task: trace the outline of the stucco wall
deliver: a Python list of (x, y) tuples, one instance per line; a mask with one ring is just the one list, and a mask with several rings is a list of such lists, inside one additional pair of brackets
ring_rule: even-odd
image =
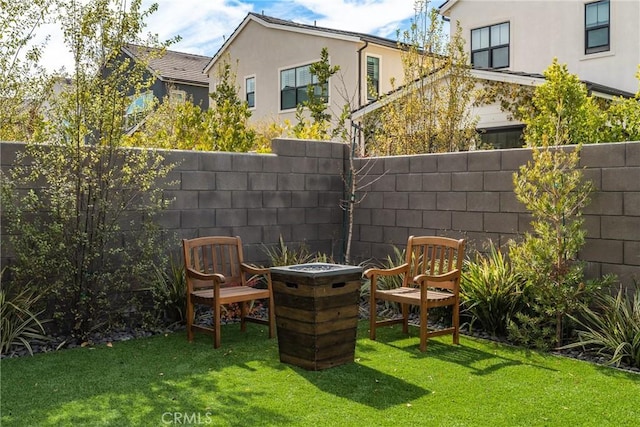
[[(341, 256), (344, 216), (339, 204), (343, 197), (343, 173), (346, 146), (336, 143), (274, 139), (272, 155), (176, 151), (167, 153), (168, 160), (180, 163), (169, 179), (177, 181), (166, 193), (176, 200), (160, 221), (164, 227), (175, 232), (177, 238), (216, 234), (241, 236), (245, 244), (246, 259), (257, 262), (267, 261), (262, 245), (277, 243), (280, 234), (288, 244), (306, 242), (311, 249)], [(433, 234), (466, 237), (470, 247), (479, 247), (490, 238), (500, 245), (529, 229), (530, 216), (516, 198), (512, 189), (512, 173), (532, 157), (529, 149), (502, 150), (365, 159), (356, 159), (356, 170), (368, 162), (372, 169), (360, 182), (365, 185), (358, 195), (366, 197), (356, 207), (352, 256), (356, 262), (385, 257), (392, 252), (393, 245), (402, 246), (410, 234)], [(584, 215), (588, 236), (580, 258), (588, 262), (589, 277), (614, 272), (628, 286), (640, 279), (640, 142), (586, 145), (580, 158), (586, 176), (593, 181), (597, 189)], [(22, 144), (0, 142), (0, 159), (3, 170), (9, 168)], [(3, 266), (6, 262), (6, 236), (2, 229)]]
[(640, 59), (640, 51), (637, 46), (640, 39), (640, 26), (636, 25), (640, 17), (640, 2), (631, 0), (610, 0), (610, 51), (585, 55), (585, 4), (593, 2), (588, 0), (517, 0), (513, 1), (495, 0), (476, 1), (458, 0), (450, 3), (450, 8), (447, 13), (453, 23), (459, 21), (463, 28), (463, 36), (466, 41), (466, 52), (470, 52), (471, 29), (507, 22), (510, 22), (510, 59), (509, 70), (517, 72), (542, 73), (556, 57), (560, 63), (568, 65), (569, 72), (576, 74), (582, 79), (634, 93), (638, 90), (638, 82), (635, 76)]

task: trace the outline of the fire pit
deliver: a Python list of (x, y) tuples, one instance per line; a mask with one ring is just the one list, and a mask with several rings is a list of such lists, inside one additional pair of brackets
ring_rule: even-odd
[(310, 263), (271, 268), (279, 349), (281, 362), (292, 364), (311, 370), (320, 370), (354, 361), (356, 334), (359, 308), (358, 303), (361, 283), (362, 267), (324, 263)]

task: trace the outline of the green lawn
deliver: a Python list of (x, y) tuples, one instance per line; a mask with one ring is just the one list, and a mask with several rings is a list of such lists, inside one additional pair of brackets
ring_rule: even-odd
[(113, 347), (81, 348), (15, 359), (4, 359), (1, 363), (1, 426), (81, 426), (88, 425), (143, 426), (180, 425), (247, 426), (403, 426), (410, 425), (459, 426), (637, 426), (640, 419), (640, 375), (598, 366), (585, 362), (539, 353), (462, 336), (460, 346), (452, 346), (450, 336), (430, 340), (427, 353), (419, 353), (417, 336), (405, 337), (395, 328), (381, 328), (377, 342), (368, 340), (365, 323), (360, 325), (355, 363), (315, 372), (279, 362), (277, 340), (267, 340), (265, 327), (249, 325), (247, 334), (240, 334), (238, 325), (223, 326), (222, 348), (214, 351), (210, 336), (197, 335), (194, 343), (188, 343), (184, 333), (113, 343)]

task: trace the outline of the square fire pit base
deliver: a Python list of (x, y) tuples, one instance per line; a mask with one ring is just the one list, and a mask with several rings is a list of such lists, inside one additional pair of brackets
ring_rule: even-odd
[(272, 278), (278, 341), (281, 362), (292, 364), (310, 370), (319, 370), (352, 362), (354, 358), (359, 308), (359, 299), (362, 271), (362, 267), (322, 263), (310, 263), (281, 267), (270, 268)]

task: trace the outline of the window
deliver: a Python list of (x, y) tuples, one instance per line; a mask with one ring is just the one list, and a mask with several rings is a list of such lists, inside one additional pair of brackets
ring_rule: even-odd
[(155, 101), (155, 97), (151, 91), (147, 91), (136, 96), (129, 96), (130, 102), (131, 101), (125, 112), (125, 129), (130, 129), (141, 121), (145, 117), (147, 113), (153, 106)]
[[(317, 76), (313, 75), (310, 69), (310, 65), (306, 65), (299, 67), (283, 70), (280, 72), (281, 90), (281, 110), (291, 109), (302, 103), (308, 99), (307, 94), (307, 85), (314, 85), (314, 95), (321, 96), (328, 93), (328, 84), (323, 88), (318, 82)], [(328, 102), (328, 96), (324, 95), (324, 102)]]
[(245, 79), (245, 85), (246, 101), (249, 108), (254, 108), (255, 106), (255, 77), (249, 77)]
[(380, 69), (380, 58), (377, 57), (367, 56), (367, 100), (375, 100), (379, 93)]
[(170, 100), (177, 102), (185, 102), (186, 100), (186, 92), (183, 90), (171, 89), (169, 92), (169, 96)]
[(487, 68), (492, 69), (509, 67), (509, 46), (510, 40), (509, 29), (509, 22), (475, 29), (471, 30), (471, 59), (473, 68)]
[(515, 127), (511, 127), (491, 129), (486, 129), (480, 130), (480, 139), (482, 148), (499, 148), (503, 149), (510, 148), (520, 148), (524, 146), (523, 133), (524, 128), (520, 126)]
[(610, 4), (608, 0), (585, 4), (585, 54), (589, 54), (606, 51), (610, 50)]

